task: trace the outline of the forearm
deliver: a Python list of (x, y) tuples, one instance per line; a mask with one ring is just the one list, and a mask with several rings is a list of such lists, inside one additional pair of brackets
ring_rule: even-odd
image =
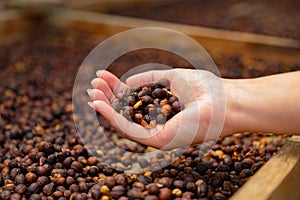
[(272, 132), (277, 133), (300, 134), (300, 72), (294, 72), (292, 73), (288, 73), (253, 79), (246, 79), (232, 80), (224, 79), (224, 87), (226, 95), (227, 104), (226, 125), (228, 130), (235, 132), (253, 131), (254, 132)]

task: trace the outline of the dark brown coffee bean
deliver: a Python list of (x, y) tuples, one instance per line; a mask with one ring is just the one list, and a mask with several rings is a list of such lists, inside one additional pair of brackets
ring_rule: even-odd
[(129, 106), (125, 106), (127, 107), (124, 107), (123, 115), (126, 119), (131, 120), (134, 114), (133, 107)]
[(97, 167), (92, 167), (88, 170), (88, 174), (93, 177), (98, 175), (99, 170), (98, 169)]
[(64, 184), (66, 179), (63, 177), (61, 177), (57, 179), (57, 184), (59, 185), (63, 185)]
[(225, 157), (224, 160), (224, 164), (226, 164), (226, 165), (230, 166), (234, 163), (233, 162), (231, 157)]
[(25, 193), (25, 192), (27, 188), (24, 184), (20, 184), (15, 187), (15, 192), (22, 194)]
[(155, 106), (154, 104), (148, 104), (145, 108), (146, 113), (151, 114), (149, 115), (154, 115), (156, 111)]
[(130, 200), (131, 199), (142, 199), (142, 192), (140, 188), (135, 187), (131, 189), (127, 192), (127, 195)]
[(120, 102), (117, 102), (115, 101), (111, 103), (112, 108), (118, 112), (121, 110), (122, 106)]
[[(30, 200), (41, 200), (41, 198), (39, 194), (32, 194), (29, 199)], [(50, 196), (50, 200), (53, 200), (51, 198)], [(49, 198), (48, 197), (48, 199), (49, 199)]]
[(142, 86), (142, 91), (144, 91), (148, 94), (146, 95), (150, 95), (152, 92), (151, 87), (151, 83), (148, 84), (143, 87)]
[(123, 90), (123, 98), (125, 98), (131, 95), (131, 90), (129, 88), (125, 88), (127, 89)]
[(36, 169), (36, 173), (41, 176), (43, 176), (47, 174), (47, 172), (46, 168), (42, 166), (38, 166)]
[(47, 170), (47, 173), (50, 173), (51, 172), (53, 168), (50, 164), (47, 163), (42, 166)]
[(12, 168), (17, 168), (19, 165), (18, 161), (14, 159), (12, 160), (10, 160), (9, 162), (9, 166), (12, 170)]
[(95, 165), (99, 162), (96, 157), (92, 157), (94, 156), (90, 157), (89, 157), (87, 161), (89, 162), (86, 164), (91, 165)]
[(32, 183), (28, 188), (28, 191), (31, 193), (39, 193), (40, 189), (41, 189), (39, 184), (35, 182), (36, 183)]
[(255, 172), (261, 167), (262, 167), (265, 162), (261, 161), (258, 162), (252, 165), (251, 169), (254, 173)]
[(168, 188), (161, 188), (159, 194), (159, 199), (164, 200), (169, 200), (171, 198), (171, 194), (172, 194), (170, 189)]
[(137, 95), (140, 100), (143, 96), (147, 95), (147, 92), (143, 91), (138, 92), (138, 95)]
[(162, 87), (167, 87), (167, 89), (170, 85), (168, 84), (170, 84), (168, 79), (164, 78), (160, 79), (157, 83)]
[(82, 192), (87, 192), (88, 188), (88, 187), (87, 183), (83, 182), (79, 182), (78, 184), (79, 188), (79, 191)]
[(130, 88), (130, 89), (132, 93), (137, 92), (141, 90), (141, 87), (139, 85), (135, 85)]
[(153, 195), (147, 195), (145, 198), (145, 200), (159, 200), (157, 196)]
[(148, 185), (148, 190), (149, 194), (153, 195), (157, 195), (159, 193), (159, 189), (155, 183), (152, 183)]
[(45, 153), (50, 154), (54, 153), (54, 147), (52, 143), (48, 142), (47, 141), (44, 145), (43, 150)]
[(114, 177), (110, 176), (108, 176), (107, 178), (106, 176), (106, 180), (105, 178), (104, 184), (110, 188), (113, 188), (111, 187), (115, 186), (116, 182)]
[(173, 186), (176, 188), (183, 190), (185, 187), (184, 181), (180, 180), (176, 180), (173, 182)]
[(74, 159), (75, 158), (70, 157), (66, 157), (68, 158), (65, 158), (63, 162), (63, 166), (66, 168), (70, 168), (72, 163)]
[(172, 183), (172, 180), (170, 178), (166, 177), (161, 177), (163, 178), (159, 178), (158, 181), (159, 184), (163, 185), (163, 187), (171, 187)]
[(241, 162), (236, 162), (235, 161), (234, 166), (235, 171), (239, 172), (242, 171), (243, 167), (242, 169), (242, 165)]
[(16, 193), (15, 193), (11, 195), (10, 199), (13, 200), (21, 200), (22, 198), (20, 194)]
[(127, 179), (124, 174), (119, 174), (116, 179), (116, 183), (119, 185), (126, 186), (127, 184)]
[(48, 184), (43, 187), (43, 193), (48, 196), (52, 194), (54, 189), (54, 183), (52, 182)]
[(138, 160), (139, 165), (143, 168), (148, 167), (149, 166), (149, 162), (145, 159), (142, 158)]
[(218, 192), (214, 194), (214, 198), (217, 200), (226, 200), (227, 199), (225, 195), (219, 192)]
[(76, 161), (73, 161), (71, 165), (71, 168), (76, 172), (82, 172), (83, 168), (83, 166), (80, 162)]
[(156, 118), (157, 125), (158, 124), (164, 124), (166, 121), (166, 117), (162, 114), (158, 114)]
[(204, 182), (202, 182), (198, 185), (197, 192), (200, 197), (204, 197), (207, 193), (208, 191), (208, 187), (206, 183)]
[(11, 192), (8, 190), (3, 190), (0, 194), (0, 198), (4, 200), (9, 200), (11, 195)]
[(164, 99), (166, 96), (166, 91), (165, 91), (160, 88), (156, 88), (152, 93), (152, 97), (155, 98)]
[(149, 177), (143, 175), (139, 175), (136, 179), (136, 180), (145, 185), (147, 185), (151, 183), (152, 181), (153, 180)]
[(243, 159), (241, 163), (244, 168), (251, 168), (251, 167), (255, 162), (251, 159), (249, 158), (245, 158), (244, 161)]
[(53, 192), (52, 196), (57, 199), (63, 196), (63, 193), (60, 191), (56, 191), (54, 192)]
[(69, 176), (68, 176), (65, 181), (66, 185), (68, 186), (74, 183), (75, 182), (73, 177)]
[(112, 198), (117, 199), (122, 196), (126, 194), (126, 188), (125, 190), (124, 186), (118, 185), (119, 186), (114, 186), (111, 191), (111, 194)]
[(172, 104), (172, 109), (176, 112), (180, 112), (182, 110), (181, 107), (180, 103), (178, 101), (174, 101)]
[(37, 179), (37, 183), (41, 186), (43, 186), (49, 183), (49, 179), (45, 176), (42, 176)]
[(197, 191), (197, 187), (195, 183), (193, 182), (187, 182), (186, 186), (186, 190), (190, 191), (194, 193)]
[(136, 123), (140, 124), (143, 118), (143, 115), (141, 113), (138, 113), (134, 114), (134, 119), (133, 119), (135, 123)]
[(128, 104), (130, 106), (134, 106), (136, 102), (136, 98), (132, 96), (129, 96), (126, 100), (126, 104)]
[(171, 105), (176, 101), (178, 101), (178, 98), (175, 96), (171, 96), (168, 100), (169, 104)]
[(277, 147), (276, 146), (272, 144), (268, 144), (265, 148), (268, 153), (273, 153), (277, 151)]
[(93, 199), (100, 199), (101, 195), (102, 195), (99, 187), (93, 187), (91, 190), (91, 194)]
[(153, 101), (153, 100), (150, 96), (146, 95), (144, 96), (143, 96), (140, 98), (142, 102), (143, 105), (145, 106), (152, 103)]
[(79, 187), (75, 184), (73, 184), (68, 188), (70, 189), (72, 193), (77, 192), (79, 191)]
[(26, 174), (25, 177), (25, 178), (28, 183), (32, 183), (37, 180), (37, 175), (33, 173), (30, 172)]
[(19, 174), (18, 176), (17, 174), (14, 180), (16, 184), (24, 184), (25, 182), (25, 176), (23, 174)]

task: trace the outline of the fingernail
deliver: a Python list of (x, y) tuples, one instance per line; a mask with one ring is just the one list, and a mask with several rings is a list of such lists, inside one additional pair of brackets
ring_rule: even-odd
[(93, 89), (87, 89), (87, 92), (89, 96), (91, 96), (92, 90)]
[(99, 78), (96, 78), (92, 80), (91, 83), (91, 84), (93, 87), (97, 87)]
[(87, 104), (92, 108), (94, 109), (94, 106), (92, 102), (88, 102)]
[(98, 77), (102, 76), (102, 75), (104, 71), (105, 70), (98, 70), (96, 73), (96, 74)]

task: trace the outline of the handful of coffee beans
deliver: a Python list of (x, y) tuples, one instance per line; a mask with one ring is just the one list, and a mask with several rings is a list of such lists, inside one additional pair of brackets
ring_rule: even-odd
[(166, 79), (160, 79), (158, 82), (145, 84), (140, 86), (135, 86), (131, 88), (127, 88), (123, 90), (124, 91), (119, 93), (111, 100), (111, 106), (119, 113), (129, 120), (142, 125), (147, 128), (152, 128), (156, 126), (156, 124), (163, 124), (177, 113), (181, 111), (182, 109), (177, 97), (170, 91), (169, 85), (169, 81)]

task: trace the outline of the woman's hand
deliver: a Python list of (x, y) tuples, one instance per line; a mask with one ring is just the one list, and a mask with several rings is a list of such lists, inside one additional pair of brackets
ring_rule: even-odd
[[(222, 79), (207, 71), (186, 69), (171, 69), (173, 70), (151, 71), (135, 75), (129, 78), (126, 83), (122, 83), (119, 79), (109, 72), (105, 71), (98, 71), (97, 78), (92, 81), (94, 89), (89, 91), (90, 95), (94, 102), (89, 105), (104, 116), (109, 122), (113, 126), (125, 137), (131, 140), (158, 148), (169, 149), (182, 146), (201, 143), (207, 139), (216, 139), (237, 132), (266, 132), (295, 134), (299, 134), (300, 126), (299, 120), (300, 116), (300, 95), (299, 91), (300, 79), (300, 72), (292, 72), (252, 79)], [(135, 123), (129, 121), (115, 111), (110, 105), (110, 100), (117, 93), (127, 87), (131, 87), (136, 84), (142, 84), (152, 82), (156, 82), (162, 78), (167, 78), (170, 83), (170, 89), (178, 98), (184, 109), (177, 114), (163, 125), (158, 125), (152, 129), (147, 129)]]
[[(213, 127), (209, 129), (209, 126), (212, 119), (212, 98), (225, 102), (225, 98), (219, 90), (223, 90), (221, 79), (208, 71), (185, 69), (174, 69), (170, 70), (163, 70), (151, 71), (135, 75), (127, 79), (126, 84), (121, 82), (116, 76), (107, 71), (97, 71), (98, 78), (94, 79), (91, 83), (94, 89), (88, 91), (93, 101), (90, 106), (100, 113), (121, 135), (131, 140), (161, 149), (169, 149), (181, 146), (185, 146), (202, 142), (206, 136), (211, 139), (217, 139), (220, 134), (211, 131), (218, 131)], [(165, 78), (169, 80), (171, 90), (178, 98), (184, 109), (177, 114), (163, 125), (158, 125), (151, 129), (147, 129), (138, 124), (129, 121), (124, 117), (116, 112), (110, 105), (110, 101), (114, 95), (128, 87), (135, 85), (141, 85), (146, 83), (157, 82), (160, 78)], [(215, 113), (217, 118), (222, 118), (222, 109)], [(221, 106), (222, 103), (217, 103), (217, 106)], [(220, 126), (220, 124), (216, 124), (212, 126)]]

